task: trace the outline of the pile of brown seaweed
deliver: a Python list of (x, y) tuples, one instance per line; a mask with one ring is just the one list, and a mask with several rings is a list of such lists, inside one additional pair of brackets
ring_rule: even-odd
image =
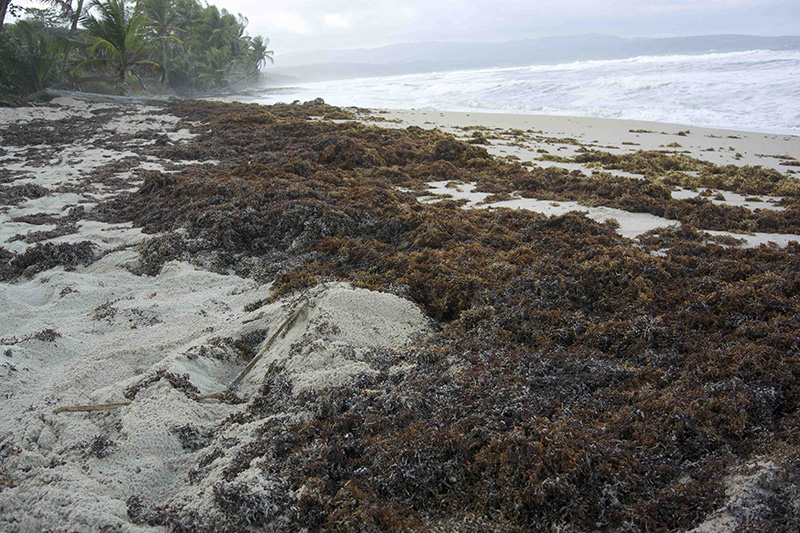
[[(476, 190), (494, 193), (516, 192), (528, 198), (581, 201), (584, 205), (613, 207), (632, 212), (648, 213), (704, 229), (737, 232), (800, 233), (800, 180), (769, 169), (749, 166), (737, 167), (730, 165), (720, 167), (679, 154), (640, 151), (634, 154), (616, 155), (603, 152), (593, 152), (579, 155), (566, 161), (602, 165), (602, 169), (641, 173), (645, 179), (618, 176), (603, 172), (587, 176), (578, 171), (570, 171), (560, 168), (537, 169), (517, 174), (511, 180), (493, 175), (481, 176)], [(746, 195), (777, 195), (783, 197), (781, 204), (783, 210), (752, 210), (742, 207), (717, 204), (702, 196), (681, 200), (672, 198), (671, 192), (676, 185), (693, 189), (700, 187), (735, 192)], [(694, 162), (696, 166), (688, 166), (687, 160)], [(683, 172), (697, 172), (697, 177)]]
[[(432, 180), (468, 180), (491, 192), (521, 190), (558, 199), (594, 198), (628, 208), (671, 209), (676, 205), (662, 183), (526, 168), (491, 158), (483, 148), (415, 127), (401, 130), (311, 119), (323, 115), (346, 119), (346, 113), (327, 106), (253, 106), (183, 101), (168, 111), (200, 124), (192, 144), (164, 147), (162, 154), (176, 159), (219, 160), (217, 166), (196, 166), (174, 174), (149, 173), (140, 191), (115, 198), (96, 211), (110, 221), (132, 220), (149, 231), (165, 233), (143, 248), (144, 273), (154, 274), (167, 259), (185, 258), (213, 268), (276, 281), (279, 295), (330, 278), (409, 297), (441, 324), (441, 331), (417, 346), (370, 362), (377, 372), (344, 387), (294, 395), (280, 368), (273, 368), (258, 396), (203, 441), (193, 482), (204, 478), (212, 461), (233, 453), (206, 514), (175, 507), (146, 508), (137, 497), (129, 502), (132, 520), (189, 531), (236, 531), (267, 527), (283, 530), (659, 531), (692, 528), (725, 502), (724, 476), (736, 467), (767, 459), (780, 465), (782, 475), (771, 489), (778, 495), (739, 517), (745, 529), (787, 531), (800, 529), (800, 247), (741, 249), (713, 245), (690, 225), (653, 232), (637, 243), (621, 238), (612, 229), (577, 214), (548, 218), (531, 212), (462, 210), (456, 202), (421, 205), (413, 195)], [(722, 228), (739, 227), (736, 211), (685, 201), (687, 218)], [(257, 439), (234, 453), (225, 431), (244, 424), (257, 426)], [(798, 228), (796, 207), (775, 219), (774, 229)], [(258, 468), (270, 486), (249, 486), (240, 473)], [(773, 228), (765, 214), (749, 214), (758, 228)]]

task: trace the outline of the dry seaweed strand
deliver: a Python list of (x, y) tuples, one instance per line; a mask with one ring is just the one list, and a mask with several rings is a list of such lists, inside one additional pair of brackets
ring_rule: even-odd
[(89, 412), (110, 410), (130, 405), (132, 401), (126, 401), (122, 402), (78, 406), (64, 406), (60, 407), (55, 410), (56, 414), (64, 412)]

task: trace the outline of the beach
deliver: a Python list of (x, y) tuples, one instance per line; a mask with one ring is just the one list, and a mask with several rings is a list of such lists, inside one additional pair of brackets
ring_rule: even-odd
[[(685, 124), (598, 118), (462, 112), (442, 112), (422, 110), (386, 110), (378, 113), (389, 120), (398, 119), (402, 124), (430, 128), (437, 127), (454, 134), (466, 136), (464, 128), (480, 127), (501, 132), (511, 130), (531, 130), (551, 138), (572, 138), (584, 145), (598, 147), (613, 153), (674, 148), (678, 152), (720, 165), (758, 165), (786, 172), (793, 168), (781, 165), (780, 155), (797, 156), (800, 149), (800, 136), (697, 127)], [(502, 156), (516, 156), (523, 160), (532, 161), (540, 156), (537, 150), (546, 149), (569, 156), (575, 154), (576, 145), (540, 142), (529, 142), (525, 149), (510, 145), (510, 139), (501, 140), (489, 150), (494, 154)], [(679, 143), (678, 147), (668, 147), (672, 143)]]
[[(580, 154), (579, 150), (590, 147), (614, 154), (634, 153), (640, 150), (669, 151), (682, 154), (717, 165), (758, 166), (800, 176), (800, 167), (790, 166), (800, 155), (800, 136), (693, 127), (688, 125), (586, 117), (573, 117), (461, 112), (444, 112), (417, 110), (382, 110), (377, 114), (389, 122), (379, 124), (390, 127), (416, 126), (427, 129), (437, 128), (465, 141), (474, 140), (475, 131), (491, 137), (485, 146), (491, 155), (542, 167), (552, 166), (591, 174), (597, 170), (578, 163), (541, 160), (544, 153), (570, 158)], [(576, 209), (599, 221), (616, 218), (625, 224), (620, 233), (631, 238), (654, 228), (676, 223), (661, 218), (572, 204), (556, 206), (545, 203), (527, 203), (528, 208), (551, 215), (560, 214)], [(776, 209), (775, 198), (760, 203), (748, 202), (744, 196), (729, 193), (725, 200), (711, 200), (727, 205), (736, 205), (751, 209)], [(772, 242), (783, 245), (797, 238), (793, 235), (769, 234), (756, 232), (752, 235), (739, 235), (751, 245)], [(679, 190), (673, 193), (673, 197), (691, 198), (700, 192)], [(524, 203), (498, 203), (498, 207), (526, 208)], [(629, 177), (641, 177), (635, 174), (611, 170), (613, 174)]]
[[(387, 206), (402, 201), (404, 213), (425, 213), (444, 201), (480, 220), (507, 217), (518, 234), (534, 223), (547, 235), (559, 221), (579, 227), (599, 245), (628, 250), (614, 260), (655, 262), (687, 242), (652, 244), (656, 227), (682, 228), (679, 219), (626, 209), (621, 202), (581, 192), (544, 197), (490, 181), (536, 169), (564, 169), (557, 179), (629, 180), (633, 183), (661, 180), (666, 174), (607, 168), (596, 159), (575, 162), (581, 154), (603, 152), (622, 157), (642, 151), (689, 157), (701, 170), (676, 170), (666, 197), (699, 221), (694, 246), (734, 261), (794, 254), (800, 237), (787, 214), (798, 208), (779, 195), (691, 185), (711, 173), (701, 166), (761, 167), (786, 192), (800, 176), (800, 137), (618, 119), (414, 110), (350, 110), (344, 119), (327, 107), (308, 119), (303, 108), (264, 112), (212, 103), (113, 104), (61, 97), (44, 106), (0, 109), (0, 273), (0, 396), (0, 530), (132, 531), (194, 530), (197, 525), (231, 531), (265, 527), (293, 531), (292, 513), (329, 489), (321, 474), (303, 461), (317, 453), (298, 436), (277, 449), (281, 428), (305, 435), (330, 435), (320, 420), (333, 420), (359, 402), (391, 396), (391, 401), (370, 403), (365, 424), (384, 429), (374, 412), (401, 412), (416, 401), (386, 390), (431, 372), (427, 361), (441, 354), (435, 370), (448, 379), (480, 380), (474, 362), (455, 360), (458, 353), (488, 354), (503, 344), (449, 350), (439, 331), (452, 321), (467, 324), (485, 319), (466, 296), (480, 290), (465, 288), (459, 296), (422, 298), (412, 281), (385, 282), (371, 267), (374, 252), (351, 243), (363, 227), (374, 228), (373, 241), (395, 242), (409, 223), (380, 226), (381, 202), (366, 215), (327, 213), (316, 186), (330, 186), (329, 196), (358, 210), (369, 194), (384, 194)], [(718, 496), (689, 521), (701, 531), (727, 531), (739, 526), (747, 508), (757, 508), (789, 485), (778, 459), (763, 451), (749, 451), (724, 463)], [(377, 146), (390, 146), (382, 130), (413, 136), (418, 128), (454, 135), (458, 157), (443, 153), (450, 140), (435, 137), (439, 162), (428, 172), (417, 159), (402, 160), (412, 141), (379, 155), (342, 140), (349, 132), (312, 129), (343, 127), (354, 121), (369, 128), (356, 131)], [(261, 203), (231, 214), (215, 206), (245, 205), (257, 173), (270, 179), (299, 181), (265, 196), (287, 211), (275, 214)], [(412, 239), (419, 264), (447, 247), (438, 242), (457, 230), (435, 223)], [(586, 366), (620, 381), (647, 365), (633, 359)], [(300, 486), (268, 467), (307, 445), (295, 468), (307, 477)], [(711, 468), (687, 480), (664, 469), (665, 483), (701, 490)], [(349, 450), (343, 446), (317, 454), (342, 469)], [(350, 485), (332, 492), (337, 502), (365, 497)], [(427, 429), (409, 424), (421, 442), (440, 442)], [(304, 163), (316, 157), (317, 185), (301, 184), (315, 175)], [(237, 138), (222, 138), (226, 124), (242, 128)], [(434, 279), (457, 283), (463, 276), (443, 271)], [(356, 183), (355, 177), (385, 180), (373, 187)], [(526, 210), (553, 218), (514, 219)], [(475, 265), (504, 272), (488, 257)], [(340, 434), (360, 434), (339, 418)], [(482, 150), (504, 165), (498, 175)], [(720, 219), (736, 208), (736, 227)], [(447, 464), (462, 450), (430, 460)], [(261, 140), (258, 128), (282, 128)], [(668, 353), (653, 340), (646, 353)], [(791, 309), (773, 304), (771, 319)], [(296, 135), (298, 148), (277, 148)], [(264, 143), (259, 153), (247, 152), (250, 143)], [(662, 327), (655, 320), (649, 334), (657, 337)], [(466, 482), (442, 475), (444, 485)], [(443, 531), (456, 522), (433, 521)], [(489, 524), (471, 516), (476, 530)], [(519, 256), (508, 264), (536, 262)], [(354, 192), (337, 193), (335, 182)], [(717, 207), (716, 218), (701, 218)]]

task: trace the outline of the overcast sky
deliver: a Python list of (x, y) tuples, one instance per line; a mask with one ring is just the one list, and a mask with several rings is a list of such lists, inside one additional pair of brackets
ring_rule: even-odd
[(729, 33), (742, 33), (762, 35), (800, 35), (800, 0), (443, 0), (210, 0), (220, 6), (249, 18), (248, 33), (267, 36), (276, 54), (319, 49), (372, 47), (410, 41), (507, 41), (545, 36), (601, 33), (622, 36), (672, 36)]
[[(449, 41), (497, 42), (549, 36), (595, 33), (627, 37), (663, 37), (733, 33), (774, 36), (783, 35), (800, 35), (800, 0), (204, 0), (236, 14), (241, 13), (249, 19), (248, 33), (268, 37), (277, 57), (284, 53), (324, 49), (367, 48), (406, 42)], [(41, 7), (40, 0), (11, 0), (14, 5)]]

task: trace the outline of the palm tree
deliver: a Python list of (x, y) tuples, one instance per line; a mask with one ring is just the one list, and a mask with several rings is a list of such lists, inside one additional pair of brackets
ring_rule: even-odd
[(163, 67), (150, 59), (151, 44), (146, 37), (146, 20), (138, 4), (130, 7), (125, 0), (94, 0), (91, 7), (98, 11), (98, 17), (91, 15), (84, 18), (84, 23), (91, 45), (88, 51), (90, 58), (80, 62), (77, 68), (86, 68), (110, 72), (111, 76), (98, 76), (86, 78), (90, 81), (106, 81), (114, 84), (116, 92), (128, 93), (127, 77), (133, 75), (146, 90), (144, 83), (140, 74), (145, 71), (163, 72)]
[(217, 90), (237, 84), (244, 80), (257, 76), (259, 63), (264, 63), (271, 54), (266, 48), (266, 43), (261, 39), (257, 42), (258, 52), (254, 52), (253, 41), (245, 32), (247, 19), (241, 16), (237, 17), (224, 9), (220, 10), (215, 5), (208, 5), (201, 9), (194, 26), (194, 31), (185, 40), (187, 55), (196, 57), (198, 88)]
[(25, 71), (29, 78), (29, 82), (35, 91), (41, 91), (50, 86), (54, 80), (56, 75), (60, 57), (56, 46), (46, 33), (24, 21), (20, 21), (16, 24), (23, 42), (28, 52)]
[(11, 97), (36, 93), (53, 85), (56, 80), (61, 55), (58, 49), (58, 39), (39, 21), (19, 21), (6, 27), (2, 50), (0, 50), (0, 90)]
[(207, 82), (214, 89), (222, 89), (228, 84), (232, 66), (230, 54), (226, 49), (212, 48), (204, 53), (204, 66), (203, 71), (199, 74), (199, 78)]
[(252, 38), (250, 42), (251, 46), (250, 59), (255, 62), (257, 70), (261, 70), (268, 63), (274, 63), (273, 54), (275, 53), (271, 50), (267, 50), (269, 43), (269, 39), (257, 36)]
[[(131, 91), (131, 76), (143, 87), (159, 81), (181, 95), (237, 86), (258, 76), (260, 69), (272, 60), (272, 51), (267, 49), (269, 41), (261, 37), (251, 37), (246, 33), (247, 19), (199, 0), (39, 0), (56, 9), (40, 10), (25, 9), (33, 32), (13, 24), (0, 35), (0, 90), (8, 94), (23, 94), (45, 84), (65, 84), (73, 77), (68, 74), (80, 74), (74, 81), (83, 87), (92, 82), (108, 83), (117, 92)], [(0, 0), (0, 24), (3, 12), (19, 10), (15, 0)], [(58, 64), (54, 74), (51, 63), (54, 57)]]
[(0, 0), (0, 32), (2, 31), (3, 27), (4, 19), (6, 15), (8, 8), (9, 8), (10, 0)]
[(61, 70), (62, 74), (66, 71), (70, 55), (72, 49), (77, 43), (75, 38), (78, 30), (78, 24), (81, 19), (83, 14), (84, 0), (78, 0), (74, 8), (72, 0), (41, 0), (46, 4), (55, 8), (60, 12), (60, 16), (69, 21), (69, 29), (67, 34), (63, 41), (64, 54), (62, 59)]
[(194, 31), (197, 27), (202, 16), (202, 6), (199, 5), (196, 0), (174, 0), (174, 10), (176, 21), (176, 35), (179, 36), (187, 48), (189, 47), (187, 43), (191, 41)]
[(161, 65), (163, 68), (165, 81), (167, 77), (169, 69), (168, 65), (169, 59), (169, 53), (171, 45), (182, 45), (182, 41), (176, 35), (179, 29), (177, 24), (178, 16), (174, 0), (142, 0), (140, 3), (143, 13), (147, 19), (146, 25), (153, 40), (159, 44), (161, 59)]
[(209, 5), (202, 10), (202, 14), (196, 29), (198, 36), (206, 49), (213, 48), (223, 49), (228, 47), (232, 53), (236, 52), (235, 48), (242, 41), (247, 21), (244, 17), (238, 18), (225, 9), (219, 10), (215, 5)]

